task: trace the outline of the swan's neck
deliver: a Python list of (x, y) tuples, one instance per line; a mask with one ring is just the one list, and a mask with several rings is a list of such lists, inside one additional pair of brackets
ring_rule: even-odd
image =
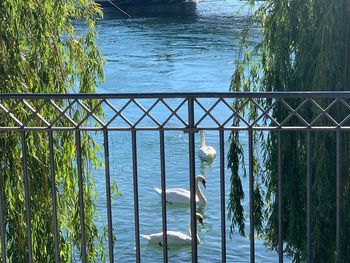
[(199, 186), (199, 177), (197, 177), (196, 180), (196, 194), (198, 197), (199, 204), (200, 203), (206, 202), (206, 199), (203, 194), (200, 187)]
[(200, 146), (201, 148), (206, 147), (205, 139), (204, 132), (202, 129), (200, 132)]

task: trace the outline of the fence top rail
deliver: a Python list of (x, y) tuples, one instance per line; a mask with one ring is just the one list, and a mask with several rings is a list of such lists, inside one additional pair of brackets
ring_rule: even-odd
[(0, 99), (121, 99), (144, 98), (222, 98), (220, 97), (229, 98), (335, 98), (350, 98), (350, 91), (304, 91), (300, 92), (197, 92), (187, 92), (165, 93), (70, 93), (66, 94), (52, 93), (0, 93)]
[[(332, 92), (314, 91), (312, 92), (240, 92), (182, 93), (111, 93), (75, 94), (0, 94), (0, 130), (32, 129), (36, 130), (53, 129), (67, 130), (76, 129), (82, 129), (136, 130), (148, 129), (159, 130), (172, 130), (221, 129), (243, 130), (250, 129), (326, 129), (350, 129), (350, 91), (338, 91)], [(246, 109), (250, 109), (255, 114), (247, 114)], [(190, 120), (191, 111), (193, 115), (193, 124)]]

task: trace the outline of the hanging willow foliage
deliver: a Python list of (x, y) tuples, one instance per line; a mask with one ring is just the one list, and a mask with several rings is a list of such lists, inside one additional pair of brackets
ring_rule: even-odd
[[(69, 0), (65, 1), (47, 0), (1, 0), (0, 8), (0, 93), (40, 93), (95, 92), (97, 83), (103, 79), (102, 64), (102, 56), (95, 43), (95, 19), (102, 14), (100, 8), (91, 0)], [(29, 190), (30, 194), (33, 252), (34, 262), (54, 262), (53, 213), (52, 204), (48, 136), (47, 132), (26, 132), (26, 144), (28, 156)], [(28, 262), (24, 192), (24, 181), (22, 165), (21, 136), (19, 132), (0, 132), (0, 184), (4, 202), (7, 256), (10, 262)], [(75, 132), (54, 132), (54, 139), (58, 205), (59, 245), (61, 262), (70, 262), (78, 257), (81, 243), (76, 163)], [(95, 210), (95, 192), (93, 191), (94, 181), (91, 175), (84, 168), (84, 193), (87, 254), (88, 261), (92, 262), (103, 259), (103, 250), (102, 239), (94, 222)], [(82, 133), (82, 163), (85, 168), (88, 162), (92, 162), (97, 166), (101, 165), (96, 156), (99, 147), (87, 133)], [(47, 119), (51, 119), (56, 116), (49, 106), (43, 105), (39, 113)], [(23, 119), (30, 115), (22, 103), (12, 111)], [(77, 31), (72, 23), (80, 23), (83, 30)], [(1, 118), (2, 125), (9, 125), (6, 118)], [(11, 107), (9, 103), (2, 101), (3, 105)], [(36, 108), (41, 107), (33, 102), (32, 106)], [(81, 119), (79, 112), (74, 118)], [(94, 107), (92, 101), (89, 106)], [(60, 125), (65, 125), (63, 120)], [(35, 118), (30, 121), (36, 122)]]
[[(240, 60), (232, 78), (231, 91), (292, 91), (349, 90), (350, 84), (350, 0), (267, 0), (258, 6), (250, 24), (257, 25), (261, 28), (261, 38), (253, 51), (248, 49), (249, 31), (243, 32), (242, 49), (246, 51)], [(311, 135), (313, 165), (312, 170), (312, 262), (335, 262), (336, 252), (335, 236), (336, 232), (336, 179), (335, 132), (318, 132)], [(283, 182), (283, 230), (284, 252), (293, 258), (293, 262), (304, 262), (306, 258), (306, 156), (305, 133), (299, 132), (282, 132)], [(256, 160), (256, 166), (262, 165), (257, 171), (255, 180), (264, 184), (255, 183), (255, 192), (260, 202), (264, 201), (263, 205), (255, 204), (255, 215), (259, 217), (263, 214), (266, 224), (259, 225), (261, 234), (269, 247), (276, 250), (278, 246), (277, 151), (277, 134), (272, 132), (266, 138), (260, 133), (254, 133), (255, 140), (264, 152), (262, 160)], [(350, 152), (350, 137), (348, 133), (343, 132), (341, 137), (342, 143), (342, 167), (341, 195), (342, 231), (341, 240), (342, 262), (350, 262), (350, 178), (349, 174)], [(237, 161), (243, 158), (242, 151), (237, 140), (239, 134), (235, 131), (231, 136), (231, 150), (227, 160), (232, 171), (229, 209), (233, 226), (238, 225), (240, 230), (245, 226), (241, 202), (243, 196)], [(286, 115), (286, 110), (277, 104), (273, 108), (273, 117), (281, 121)], [(319, 114), (309, 103), (303, 109), (304, 116), (310, 119)], [(331, 114), (341, 120), (349, 111), (343, 107), (336, 106)], [(323, 107), (329, 105), (330, 101), (320, 102)], [(291, 120), (291, 125), (295, 124), (298, 120)], [(302, 101), (296, 101), (294, 108)], [(256, 1), (249, 1), (254, 5)]]

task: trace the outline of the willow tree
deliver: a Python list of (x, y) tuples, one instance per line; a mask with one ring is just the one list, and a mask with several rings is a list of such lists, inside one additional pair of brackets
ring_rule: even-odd
[[(97, 84), (103, 78), (101, 54), (95, 43), (95, 19), (101, 15), (101, 9), (91, 0), (47, 1), (27, 0), (1, 0), (0, 5), (0, 93), (41, 93), (94, 92)], [(55, 262), (54, 239), (52, 218), (53, 214), (51, 195), (51, 187), (48, 136), (46, 132), (26, 132), (26, 144), (28, 155), (29, 191), (30, 195), (33, 253), (34, 262)], [(22, 166), (21, 142), (19, 132), (2, 132), (0, 134), (0, 183), (3, 202), (6, 237), (6, 249), (9, 262), (28, 262), (24, 192), (24, 180)], [(60, 257), (62, 262), (69, 262), (78, 255), (81, 243), (80, 230), (74, 133), (55, 132), (54, 137), (58, 208), (59, 240)], [(93, 186), (93, 178), (84, 170), (84, 190), (87, 255), (89, 262), (95, 261), (102, 255), (102, 238), (98, 233), (94, 220), (95, 211), (94, 200), (94, 193), (87, 185)], [(90, 161), (96, 162), (96, 154), (97, 146), (89, 135), (83, 133), (82, 156), (83, 167)], [(48, 119), (54, 117), (54, 111), (48, 106), (29, 101), (32, 107), (40, 109), (40, 114)], [(13, 108), (13, 113), (23, 119), (30, 118), (30, 110), (23, 103)], [(1, 126), (11, 126), (10, 120), (1, 114)], [(1, 105), (10, 108), (15, 104), (3, 100)], [(79, 24), (80, 31), (75, 28), (74, 24)], [(58, 102), (60, 106), (64, 106), (64, 102)], [(32, 117), (31, 122), (38, 121)], [(59, 124), (65, 125), (61, 119)]]
[[(249, 28), (261, 27), (261, 37), (254, 49), (248, 48), (248, 42), (250, 35), (249, 29), (244, 31), (242, 42), (243, 53), (232, 78), (231, 91), (339, 91), (350, 90), (350, 0), (266, 0), (256, 10)], [(335, 132), (318, 132), (311, 135), (313, 167), (312, 165), (312, 262), (335, 262), (336, 254), (336, 160), (335, 147), (336, 143)], [(293, 258), (294, 262), (302, 262), (306, 260), (306, 161), (305, 132), (282, 132), (283, 178), (283, 232), (284, 252)], [(278, 250), (278, 242), (277, 157), (277, 134), (272, 132), (266, 138), (255, 132), (255, 141), (264, 151), (264, 159), (255, 161), (256, 181), (254, 192), (256, 200), (254, 212), (257, 218), (258, 234), (262, 235), (270, 248)], [(342, 262), (350, 262), (350, 179), (349, 173), (350, 153), (350, 140), (348, 132), (343, 132), (341, 137), (342, 145), (342, 167), (341, 196), (342, 231), (341, 240)], [(241, 202), (244, 197), (240, 180), (238, 163), (242, 156), (242, 147), (238, 142), (239, 134), (235, 132), (231, 134), (231, 147), (229, 157), (229, 166), (232, 171), (229, 209), (231, 214), (232, 227), (239, 226), (240, 232), (244, 235), (244, 212)], [(349, 113), (346, 107), (336, 105), (329, 113), (338, 120), (343, 119)], [(272, 116), (281, 121), (286, 115), (286, 111), (279, 103), (273, 107)], [(306, 104), (302, 111), (308, 119), (316, 117), (319, 113), (312, 105)], [(319, 102), (324, 108), (331, 102), (324, 100)], [(296, 101), (292, 106), (296, 108), (301, 101)], [(290, 125), (296, 124), (298, 120), (291, 120)], [(327, 124), (325, 119), (318, 124)], [(249, 112), (254, 116), (253, 108)], [(249, 1), (254, 5), (256, 1)], [(261, 223), (266, 220), (266, 224)]]

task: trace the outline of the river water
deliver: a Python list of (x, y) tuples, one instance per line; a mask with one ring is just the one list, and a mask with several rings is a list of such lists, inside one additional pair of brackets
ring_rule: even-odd
[[(149, 10), (130, 10), (131, 18), (125, 18), (114, 8), (105, 8), (105, 19), (98, 22), (98, 43), (106, 59), (105, 72), (106, 81), (99, 87), (98, 92), (136, 93), (149, 92), (227, 92), (239, 49), (239, 34), (246, 22), (247, 9), (242, 9), (239, 16), (237, 12), (244, 2), (236, 0), (207, 0), (198, 2), (196, 7), (153, 13)], [(110, 142), (111, 178), (118, 183), (121, 196), (113, 198), (113, 226), (116, 239), (114, 250), (116, 262), (135, 262), (135, 246), (131, 144), (131, 132), (110, 132), (109, 138)], [(140, 221), (140, 232), (144, 234), (160, 232), (162, 228), (160, 199), (152, 188), (160, 186), (159, 138), (158, 132), (139, 132), (137, 136)], [(207, 188), (204, 193), (208, 201), (203, 213), (206, 225), (197, 229), (201, 242), (198, 247), (199, 262), (221, 262), (220, 202), (219, 157), (210, 165), (202, 164), (196, 159), (196, 173), (207, 177)], [(189, 189), (188, 164), (188, 134), (176, 131), (165, 133), (166, 171), (167, 187), (181, 187)], [(249, 239), (241, 236), (235, 231), (230, 238), (230, 221), (226, 220), (227, 262), (249, 262)], [(189, 208), (167, 205), (168, 229), (181, 231), (187, 233), (189, 217)], [(105, 183), (103, 170), (94, 170), (100, 200), (97, 207), (100, 215), (97, 219), (101, 230), (106, 223)], [(157, 246), (149, 246), (147, 242), (141, 239), (141, 262), (162, 262), (162, 248)], [(277, 254), (267, 249), (261, 240), (256, 240), (256, 262), (277, 262)], [(169, 262), (191, 262), (191, 247), (169, 248)], [(219, 150), (219, 142), (218, 133), (208, 131), (205, 136), (208, 144)], [(226, 205), (228, 200), (230, 173), (226, 170)], [(246, 197), (248, 197), (248, 181), (244, 178), (243, 183)], [(246, 209), (246, 233), (249, 234), (249, 215)], [(242, 144), (247, 149), (246, 135), (242, 133)], [(227, 141), (229, 134), (225, 133), (225, 145), (226, 153), (229, 145)], [(199, 149), (199, 137), (196, 137), (196, 149)], [(248, 198), (244, 199), (244, 207), (248, 208)]]

